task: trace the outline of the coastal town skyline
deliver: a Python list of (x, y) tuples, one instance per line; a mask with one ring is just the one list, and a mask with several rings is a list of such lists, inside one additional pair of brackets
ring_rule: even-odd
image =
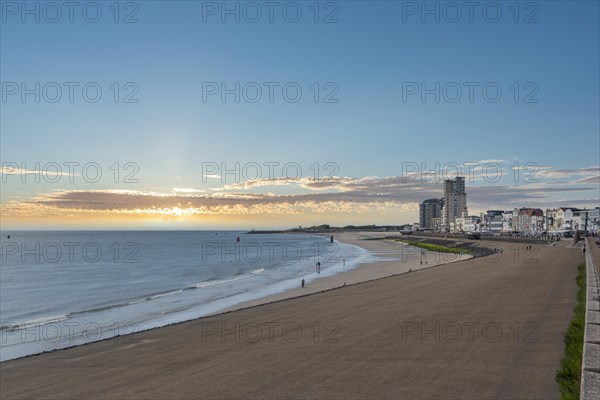
[(597, 232), (600, 227), (600, 204), (592, 209), (572, 207), (562, 207), (542, 209), (521, 206), (508, 210), (488, 210), (477, 215), (469, 215), (465, 177), (458, 176), (453, 179), (444, 180), (444, 196), (440, 198), (425, 199), (419, 206), (419, 222), (412, 225), (412, 230), (446, 233), (471, 233), (495, 235), (510, 234), (541, 236), (549, 233), (554, 234), (569, 235), (576, 231), (589, 232)]

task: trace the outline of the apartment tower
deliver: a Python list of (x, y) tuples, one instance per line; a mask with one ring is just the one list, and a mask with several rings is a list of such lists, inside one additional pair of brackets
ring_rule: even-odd
[(458, 218), (460, 218), (467, 213), (467, 199), (465, 189), (465, 182), (464, 177), (457, 177), (454, 179), (449, 179), (444, 181), (444, 199), (443, 216), (444, 228), (449, 229), (451, 224)]

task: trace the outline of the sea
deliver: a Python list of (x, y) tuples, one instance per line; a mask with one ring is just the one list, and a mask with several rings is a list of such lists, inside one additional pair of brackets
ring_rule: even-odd
[(302, 278), (308, 284), (313, 280), (351, 269), (362, 263), (373, 261), (376, 257), (365, 249), (336, 241), (331, 242), (329, 237), (305, 234), (252, 234), (234, 231), (2, 231), (0, 255), (0, 361), (8, 360), (128, 334), (213, 314), (246, 301), (300, 287)]

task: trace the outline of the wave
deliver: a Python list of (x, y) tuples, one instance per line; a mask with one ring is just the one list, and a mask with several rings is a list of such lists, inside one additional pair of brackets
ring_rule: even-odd
[[(236, 274), (232, 277), (225, 279), (217, 279), (199, 282), (183, 288), (174, 288), (159, 292), (147, 294), (124, 302), (104, 305), (81, 310), (73, 311), (65, 314), (42, 317), (15, 323), (6, 323), (0, 324), (0, 330), (5, 331), (14, 331), (27, 328), (33, 326), (60, 322), (72, 317), (101, 312), (124, 307), (132, 306), (155, 300), (177, 295), (190, 290), (201, 289), (230, 284), (234, 282), (254, 277), (265, 272), (266, 268), (259, 268), (244, 274)], [(215, 294), (217, 297), (211, 297), (210, 301), (232, 296), (240, 293), (233, 293), (229, 292), (221, 294)], [(285, 266), (278, 269), (278, 271), (285, 270)]]
[(125, 302), (75, 311), (65, 314), (42, 317), (21, 322), (11, 323), (4, 323), (0, 325), (0, 331), (14, 331), (24, 329), (29, 327), (49, 324), (63, 321), (70, 317), (79, 316), (85, 314), (97, 313), (117, 308), (121, 308), (176, 295), (188, 290), (198, 289), (227, 284), (243, 279), (249, 278), (256, 274), (263, 272), (265, 268), (261, 268), (243, 276), (238, 276), (228, 279), (200, 282), (186, 288), (172, 289), (165, 291), (148, 294), (140, 298)]
[[(136, 298), (131, 298), (121, 302), (92, 307), (87, 309), (72, 311), (64, 314), (41, 317), (14, 323), (8, 322), (0, 322), (0, 331), (15, 331), (27, 328), (32, 326), (43, 325), (60, 322), (73, 317), (78, 317), (95, 313), (103, 312), (115, 309), (139, 305), (144, 303), (179, 295), (190, 290), (217, 287), (221, 285), (229, 285), (237, 281), (244, 280), (262, 274), (261, 276), (267, 276), (265, 268), (258, 268), (250, 272), (239, 274), (240, 270), (234, 276), (230, 276), (224, 279), (216, 279), (198, 282), (186, 287), (172, 288), (163, 291), (146, 294)], [(368, 252), (358, 247), (358, 253), (355, 248), (352, 252), (345, 253), (348, 259), (344, 269), (350, 268), (364, 259)], [(230, 289), (223, 293), (210, 293), (208, 303), (213, 301), (243, 293), (248, 289), (244, 289), (239, 292), (233, 293)], [(277, 271), (284, 271), (296, 264), (290, 261), (289, 265), (281, 265), (274, 271), (277, 276)], [(302, 270), (298, 272), (303, 276), (307, 273), (312, 274), (313, 271)], [(329, 272), (332, 274), (339, 272), (336, 266)], [(323, 276), (327, 274), (329, 268), (323, 270)], [(272, 278), (273, 282), (278, 280)]]
[(159, 298), (170, 296), (184, 292), (183, 291), (183, 289), (179, 289), (177, 290), (159, 293), (145, 298), (145, 301), (148, 301)]
[(192, 289), (203, 288), (220, 285), (229, 283), (243, 279), (249, 278), (253, 275), (244, 275), (240, 276), (237, 276), (229, 279), (219, 280), (206, 281), (194, 284), (186, 289)]
[(65, 314), (43, 317), (38, 318), (21, 322), (11, 323), (9, 322), (0, 324), (0, 331), (15, 331), (20, 330), (34, 326), (46, 325), (47, 324), (61, 322), (71, 317), (101, 312), (117, 308), (125, 307), (142, 303), (178, 294), (189, 288), (184, 289), (178, 289), (155, 293), (150, 294), (138, 299), (126, 302), (91, 308), (72, 312)]
[(6, 323), (0, 325), (0, 331), (15, 331), (21, 329), (28, 328), (34, 326), (60, 322), (66, 320), (70, 314), (60, 314), (62, 315), (57, 315), (45, 317), (42, 317), (30, 320), (14, 323)]

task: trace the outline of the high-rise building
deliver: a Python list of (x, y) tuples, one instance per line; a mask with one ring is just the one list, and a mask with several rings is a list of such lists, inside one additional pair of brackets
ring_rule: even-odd
[(419, 217), (419, 225), (421, 229), (435, 229), (439, 228), (439, 221), (442, 216), (442, 212), (444, 201), (443, 199), (432, 198), (434, 199), (428, 199), (424, 201), (420, 204)]
[(451, 224), (458, 218), (460, 218), (467, 213), (467, 199), (465, 189), (465, 182), (464, 177), (457, 177), (453, 180), (445, 180), (444, 185), (444, 201), (443, 214), (444, 228), (449, 229)]

